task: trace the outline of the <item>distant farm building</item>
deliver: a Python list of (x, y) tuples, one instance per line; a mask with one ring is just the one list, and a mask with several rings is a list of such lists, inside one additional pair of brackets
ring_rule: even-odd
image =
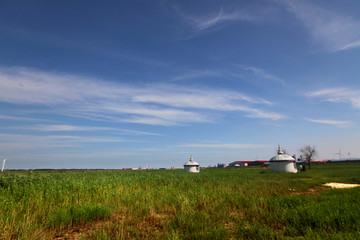
[(222, 163), (218, 163), (217, 166), (219, 168), (225, 168), (226, 166), (226, 164)]
[(184, 171), (187, 172), (198, 173), (200, 170), (200, 165), (196, 162), (194, 161), (192, 156), (191, 156), (189, 161), (188, 162), (184, 164)]
[(235, 161), (229, 164), (228, 167), (240, 167), (255, 166), (259, 166), (264, 164), (269, 161), (256, 160), (254, 161)]
[(269, 160), (270, 166), (271, 171), (280, 172), (287, 172), (296, 173), (297, 171), (296, 161), (292, 156), (285, 154), (279, 145), (278, 150), (278, 154), (273, 157)]
[(239, 161), (235, 161), (230, 163), (229, 162), (228, 167), (243, 167), (248, 166), (248, 163), (246, 163)]
[(329, 163), (346, 162), (360, 162), (360, 158), (342, 158), (340, 159), (327, 159), (315, 160), (311, 160), (311, 163)]

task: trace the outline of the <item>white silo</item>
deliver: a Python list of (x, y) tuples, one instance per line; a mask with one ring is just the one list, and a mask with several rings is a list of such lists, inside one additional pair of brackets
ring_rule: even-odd
[(297, 173), (297, 170), (296, 161), (293, 157), (286, 154), (285, 154), (279, 146), (278, 149), (278, 154), (269, 160), (270, 166), (271, 171), (280, 172), (286, 172)]
[(192, 156), (191, 156), (189, 161), (188, 162), (184, 164), (184, 171), (187, 172), (198, 173), (200, 170), (200, 165), (196, 162), (193, 160)]

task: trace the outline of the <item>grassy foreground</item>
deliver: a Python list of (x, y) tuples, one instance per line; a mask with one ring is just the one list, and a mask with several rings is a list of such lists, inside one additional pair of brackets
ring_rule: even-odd
[(181, 170), (121, 171), (111, 170), (101, 170), (52, 172), (32, 171), (8, 172), (0, 173), (0, 239), (139, 239), (143, 238), (152, 239), (360, 239), (360, 188), (346, 189), (332, 189), (321, 187), (324, 182), (360, 183), (360, 163), (330, 164), (313, 166), (311, 171), (296, 174), (282, 173), (272, 173), (269, 169), (255, 168), (227, 169), (202, 169), (200, 174), (185, 173)]

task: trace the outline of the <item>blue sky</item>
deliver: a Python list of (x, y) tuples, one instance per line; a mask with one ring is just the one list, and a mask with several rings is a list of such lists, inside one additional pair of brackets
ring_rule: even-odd
[(0, 157), (8, 158), (6, 167), (10, 169), (53, 168), (88, 168), (159, 167), (181, 167), (191, 155), (203, 166), (242, 160), (264, 160), (273, 156), (279, 143), (289, 153), (299, 155), (299, 149), (306, 144), (315, 145), (319, 152), (318, 158), (336, 158), (339, 150), (346, 156), (360, 157), (359, 137), (360, 103), (360, 2), (356, 0), (333, 1), (258, 0), (254, 1), (2, 1), (0, 1)]

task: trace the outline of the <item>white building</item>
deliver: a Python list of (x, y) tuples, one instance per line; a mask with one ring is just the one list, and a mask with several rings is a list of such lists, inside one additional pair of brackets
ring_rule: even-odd
[(278, 149), (278, 154), (269, 160), (270, 166), (271, 171), (280, 172), (287, 172), (296, 173), (297, 171), (296, 161), (293, 157), (286, 154), (285, 154), (279, 146)]
[(189, 161), (188, 162), (184, 164), (184, 170), (185, 172), (189, 172), (198, 173), (200, 170), (200, 165), (196, 162), (193, 160), (192, 156), (191, 156)]

